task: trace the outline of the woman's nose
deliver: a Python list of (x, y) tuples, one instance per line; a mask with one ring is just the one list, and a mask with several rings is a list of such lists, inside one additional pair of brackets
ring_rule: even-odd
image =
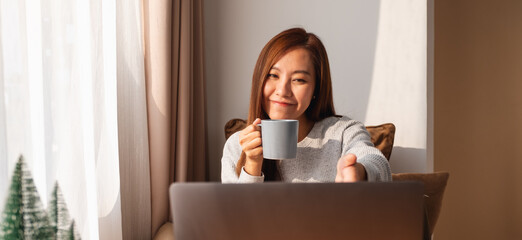
[(276, 86), (276, 94), (282, 97), (288, 97), (292, 95), (291, 86), (291, 81), (287, 79), (280, 79), (282, 80), (278, 82)]

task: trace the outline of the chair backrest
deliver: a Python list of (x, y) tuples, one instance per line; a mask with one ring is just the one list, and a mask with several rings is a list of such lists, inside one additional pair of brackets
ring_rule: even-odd
[(424, 183), (424, 192), (425, 196), (424, 200), (426, 216), (430, 236), (433, 234), (435, 226), (439, 216), (442, 205), (442, 200), (449, 176), (449, 172), (437, 172), (433, 173), (400, 173), (392, 174), (393, 181), (419, 181)]

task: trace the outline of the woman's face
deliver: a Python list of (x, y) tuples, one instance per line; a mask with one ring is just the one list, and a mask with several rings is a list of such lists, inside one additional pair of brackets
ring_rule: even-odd
[(310, 104), (313, 96), (315, 85), (315, 73), (311, 57), (308, 51), (302, 48), (298, 48), (288, 52), (272, 67), (265, 81), (263, 92), (263, 108), (271, 119), (290, 119), (303, 120), (307, 118), (304, 113)]

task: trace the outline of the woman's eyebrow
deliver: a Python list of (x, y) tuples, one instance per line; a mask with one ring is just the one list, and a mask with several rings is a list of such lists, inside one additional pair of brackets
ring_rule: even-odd
[[(311, 74), (306, 70), (297, 70), (295, 71), (291, 74), (296, 74), (300, 73), (305, 74), (311, 76)], [(272, 67), (271, 70), (281, 71), (280, 69), (276, 67)]]
[[(292, 73), (293, 74), (300, 73), (304, 74), (312, 76), (311, 75), (307, 70), (297, 70)], [(280, 69), (274, 66), (274, 67), (271, 68), (271, 70), (274, 70), (281, 71)]]
[(308, 71), (304, 70), (297, 70), (295, 71), (291, 74), (296, 74), (300, 73), (305, 74), (311, 76), (311, 75)]

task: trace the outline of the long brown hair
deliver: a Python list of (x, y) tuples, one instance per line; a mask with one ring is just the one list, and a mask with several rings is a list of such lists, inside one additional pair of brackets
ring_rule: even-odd
[[(302, 48), (307, 50), (311, 56), (315, 72), (315, 80), (314, 98), (305, 112), (307, 118), (312, 121), (316, 122), (328, 117), (336, 115), (333, 103), (331, 77), (327, 53), (324, 46), (320, 40), (315, 34), (306, 32), (303, 28), (291, 28), (280, 33), (274, 37), (265, 45), (260, 54), (254, 69), (251, 92), (249, 112), (248, 117), (247, 124), (251, 124), (256, 118), (265, 119), (269, 119), (268, 115), (262, 107), (264, 83), (270, 70), (276, 62), (288, 52), (297, 48)], [(276, 180), (281, 178), (276, 166), (275, 161), (264, 159), (262, 170), (265, 175), (265, 180)], [(236, 166), (236, 174), (239, 176), (241, 169), (244, 165), (246, 160), (246, 156), (243, 151)]]

